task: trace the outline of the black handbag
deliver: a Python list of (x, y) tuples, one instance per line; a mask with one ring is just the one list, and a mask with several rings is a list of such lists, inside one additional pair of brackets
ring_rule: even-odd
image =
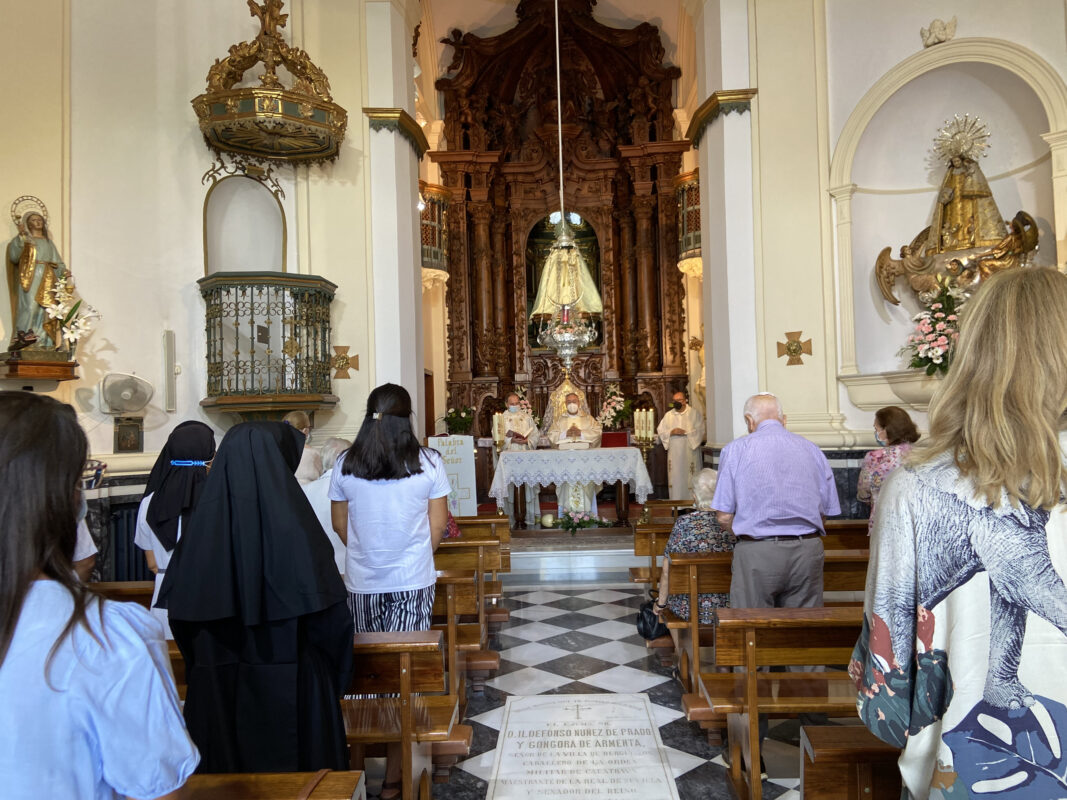
[(655, 600), (650, 599), (640, 606), (637, 621), (637, 628), (638, 634), (647, 640), (653, 640), (669, 634), (668, 628), (657, 616), (653, 607)]

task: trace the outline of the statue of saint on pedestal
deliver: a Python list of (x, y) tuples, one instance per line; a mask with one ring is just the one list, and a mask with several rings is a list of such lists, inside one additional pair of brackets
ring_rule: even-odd
[[(45, 205), (35, 198), (19, 198), (12, 210), (19, 232), (9, 243), (7, 249), (7, 275), (12, 311), (12, 334), (9, 349), (13, 351), (25, 348), (40, 350), (55, 350), (61, 343), (61, 320), (47, 315), (47, 309), (55, 303), (54, 291), (58, 279), (67, 275), (68, 271), (49, 233)], [(27, 200), (35, 201), (30, 209), (17, 213), (18, 206), (25, 206)]]

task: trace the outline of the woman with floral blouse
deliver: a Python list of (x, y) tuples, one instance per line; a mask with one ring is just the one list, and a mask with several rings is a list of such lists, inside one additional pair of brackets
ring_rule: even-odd
[(898, 467), (920, 436), (919, 432), (907, 412), (897, 406), (889, 406), (878, 410), (875, 415), (874, 429), (876, 440), (881, 447), (868, 452), (864, 459), (859, 478), (856, 497), (861, 501), (869, 504), (871, 508), (870, 516), (873, 521), (875, 504), (885, 478)]
[[(715, 491), (717, 472), (711, 469), (703, 469), (694, 479), (692, 488), (696, 509), (678, 518), (673, 527), (665, 549), (665, 555), (683, 553), (731, 552), (735, 543), (735, 536), (719, 527), (711, 504)], [(670, 562), (666, 557), (663, 562), (656, 608), (657, 613), (667, 609), (682, 620), (689, 620), (689, 597), (683, 594), (668, 594)], [(713, 609), (728, 607), (729, 594), (703, 593), (698, 595), (699, 619), (702, 624), (711, 624)]]

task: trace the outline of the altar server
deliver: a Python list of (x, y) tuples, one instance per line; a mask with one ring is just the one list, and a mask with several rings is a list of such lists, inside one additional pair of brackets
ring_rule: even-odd
[(695, 408), (688, 404), (686, 394), (680, 391), (673, 395), (672, 407), (662, 418), (657, 428), (657, 434), (668, 455), (669, 499), (674, 500), (687, 500), (691, 498), (691, 482), (697, 471), (700, 460), (700, 448), (704, 435), (704, 424), (702, 416)]

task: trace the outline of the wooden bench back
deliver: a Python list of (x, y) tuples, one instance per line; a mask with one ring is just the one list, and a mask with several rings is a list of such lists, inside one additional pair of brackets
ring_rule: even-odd
[[(862, 606), (849, 607), (781, 609), (716, 609), (715, 658), (716, 666), (755, 666), (837, 665), (849, 663), (853, 649), (861, 631), (863, 614)], [(748, 663), (753, 654), (748, 651), (747, 644), (753, 640), (755, 664)]]
[(505, 546), (511, 543), (509, 520), (506, 516), (494, 515), (492, 516), (458, 517), (454, 518), (460, 529), (463, 538), (479, 538), (486, 537), (499, 539)]
[(708, 593), (729, 593), (732, 576), (732, 552), (721, 553), (675, 554), (670, 555), (669, 594), (679, 594), (688, 595), (692, 592), (697, 594)]
[(93, 582), (89, 586), (109, 600), (121, 602), (135, 602), (146, 608), (150, 608), (154, 587), (154, 581), (116, 581), (112, 582)]
[(869, 548), (869, 540), (868, 519), (860, 520), (827, 520), (825, 524), (826, 534), (823, 538), (824, 550), (864, 550)]
[(454, 599), (455, 607), (453, 613), (457, 615), (479, 615), (479, 595), (478, 588), (475, 583), (475, 574), (473, 570), (437, 570), (437, 583), (432, 614), (436, 617), (443, 617), (449, 613), (448, 602), (450, 594)]
[(498, 538), (470, 538), (443, 539), (434, 555), (435, 568), (439, 570), (475, 570), (483, 580), (486, 572), (495, 572), (501, 570), (501, 545)]
[[(366, 779), (361, 771), (330, 771), (324, 777), (312, 772), (282, 773), (201, 774), (190, 776), (183, 790), (179, 792), (183, 800), (296, 800), (300, 797), (305, 797), (309, 800), (347, 800), (359, 796), (358, 792)], [(303, 793), (313, 786), (309, 795)]]
[(410, 662), (408, 677), (410, 684), (409, 693), (438, 693), (445, 690), (444, 657), (442, 642), (443, 638), (441, 631), (421, 631), (419, 632), (361, 633), (355, 635), (353, 643), (354, 666), (348, 694), (383, 694), (400, 692), (405, 677), (401, 671), (406, 668), (402, 655), (409, 654)]

